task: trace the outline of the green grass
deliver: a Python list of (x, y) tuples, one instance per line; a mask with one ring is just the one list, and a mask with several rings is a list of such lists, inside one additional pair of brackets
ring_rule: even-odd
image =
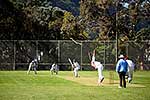
[[(130, 87), (130, 84), (127, 84), (127, 88), (125, 89), (118, 89), (118, 87), (113, 85), (100, 87), (81, 84), (77, 82), (71, 80), (67, 80), (62, 77), (72, 76), (72, 72), (67, 71), (63, 71), (59, 72), (59, 75), (50, 75), (49, 71), (39, 71), (37, 75), (35, 75), (31, 72), (28, 76), (25, 71), (0, 71), (0, 100), (149, 100), (150, 96), (149, 89), (150, 91), (150, 72), (148, 71), (138, 71), (134, 73), (134, 77), (133, 84), (145, 86), (143, 87)], [(95, 71), (79, 71), (81, 78), (91, 78), (97, 79), (97, 72)], [(104, 75), (107, 80), (109, 77), (109, 71), (104, 71)], [(118, 76), (114, 71), (114, 79), (118, 81)], [(73, 80), (77, 80), (74, 77)]]

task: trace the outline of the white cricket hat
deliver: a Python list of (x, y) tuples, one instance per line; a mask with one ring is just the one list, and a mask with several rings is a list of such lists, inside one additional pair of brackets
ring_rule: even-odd
[(122, 55), (120, 55), (119, 58), (124, 58), (124, 56)]

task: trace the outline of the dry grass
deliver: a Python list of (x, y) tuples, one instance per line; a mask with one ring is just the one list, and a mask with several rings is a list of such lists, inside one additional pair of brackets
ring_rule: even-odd
[[(83, 85), (90, 86), (97, 86), (97, 77), (83, 77), (85, 76), (79, 77), (78, 78), (71, 76), (73, 75), (68, 75), (70, 76), (58, 76), (58, 77), (68, 80), (78, 83)], [(102, 86), (118, 86), (119, 82), (119, 80), (112, 80), (105, 78), (102, 84)], [(127, 83), (127, 87), (146, 87), (144, 85), (138, 84), (131, 84)]]

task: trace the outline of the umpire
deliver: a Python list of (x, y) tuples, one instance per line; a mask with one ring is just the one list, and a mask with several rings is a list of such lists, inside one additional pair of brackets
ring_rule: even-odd
[[(120, 84), (118, 88), (122, 88), (122, 87), (126, 88), (126, 85), (125, 76), (128, 70), (128, 64), (124, 58), (124, 57), (125, 56), (121, 55), (120, 54), (119, 59), (116, 66), (116, 72), (118, 73), (120, 81)], [(122, 85), (123, 82), (123, 87)]]

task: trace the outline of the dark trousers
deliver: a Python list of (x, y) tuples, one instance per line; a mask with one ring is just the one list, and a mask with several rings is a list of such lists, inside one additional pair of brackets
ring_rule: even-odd
[(33, 66), (34, 73), (37, 74), (37, 69), (36, 71), (37, 66)]
[(126, 88), (126, 82), (125, 77), (126, 73), (124, 72), (120, 72), (118, 73), (119, 75), (120, 81), (120, 85), (122, 88), (122, 84), (123, 82), (123, 87)]

